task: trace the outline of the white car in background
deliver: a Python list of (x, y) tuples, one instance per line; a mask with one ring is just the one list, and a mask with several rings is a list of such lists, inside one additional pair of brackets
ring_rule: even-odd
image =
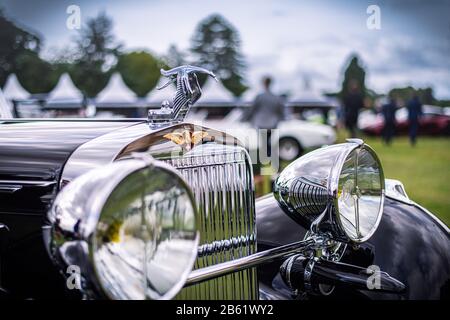
[[(288, 119), (281, 122), (278, 127), (279, 143), (279, 156), (281, 160), (287, 161), (291, 161), (295, 159), (308, 149), (312, 149), (335, 143), (336, 139), (336, 135), (334, 129), (328, 125), (314, 123), (296, 119)], [(234, 135), (244, 144), (249, 151), (255, 151), (258, 147), (258, 134), (256, 129), (248, 122), (242, 120), (244, 116), (244, 111), (240, 108), (233, 108), (226, 116), (219, 120), (217, 119), (209, 120), (207, 111), (203, 110), (189, 115), (188, 121), (208, 127), (216, 128), (220, 130)]]

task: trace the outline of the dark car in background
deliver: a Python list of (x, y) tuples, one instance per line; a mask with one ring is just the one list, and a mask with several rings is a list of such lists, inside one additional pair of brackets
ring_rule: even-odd
[[(450, 116), (446, 110), (448, 108), (444, 108), (428, 105), (423, 105), (423, 114), (419, 121), (419, 134), (423, 135), (438, 136), (450, 136)], [(381, 115), (368, 116), (368, 117), (360, 127), (363, 132), (369, 135), (373, 135), (378, 136), (382, 135), (384, 125), (384, 121)], [(409, 129), (408, 112), (406, 108), (400, 108), (396, 113), (396, 127), (395, 132), (399, 135), (407, 135)], [(371, 111), (365, 111), (366, 114)]]

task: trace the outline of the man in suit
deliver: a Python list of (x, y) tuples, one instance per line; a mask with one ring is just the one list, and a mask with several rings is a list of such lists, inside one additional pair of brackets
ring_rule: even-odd
[(422, 115), (422, 105), (419, 98), (417, 94), (413, 94), (413, 96), (411, 100), (407, 103), (408, 114), (409, 126), (409, 134), (410, 142), (412, 146), (415, 146), (417, 138), (419, 126), (419, 120)]
[(390, 94), (388, 103), (384, 104), (382, 107), (382, 114), (384, 119), (383, 138), (386, 144), (390, 145), (391, 142), (395, 133), (395, 120), (396, 122), (395, 116), (397, 108), (396, 102), (394, 97)]
[(357, 128), (358, 116), (360, 111), (364, 106), (364, 97), (360, 87), (357, 81), (352, 79), (349, 83), (349, 87), (343, 98), (344, 116), (345, 121), (345, 125), (351, 137), (357, 137)]
[(282, 97), (276, 95), (271, 92), (272, 79), (268, 76), (263, 78), (263, 83), (264, 91), (258, 95), (256, 97), (249, 111), (250, 122), (261, 132), (267, 131), (267, 155), (271, 157), (271, 144), (272, 130), (277, 128), (279, 122), (285, 118), (285, 106)]

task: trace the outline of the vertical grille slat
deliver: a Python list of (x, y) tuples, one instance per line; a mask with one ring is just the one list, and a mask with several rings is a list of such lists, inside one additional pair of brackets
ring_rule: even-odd
[[(197, 147), (180, 157), (174, 157), (167, 159), (159, 159), (175, 167), (180, 172), (192, 189), (198, 206), (200, 235), (199, 252), (194, 268), (197, 269), (249, 255), (256, 252), (256, 235), (254, 205), (254, 189), (252, 172), (248, 155), (244, 148), (236, 146), (226, 146), (214, 144), (204, 144)], [(181, 291), (177, 298), (182, 299), (238, 299), (245, 300), (258, 298), (258, 286), (255, 268), (241, 271), (186, 288)]]

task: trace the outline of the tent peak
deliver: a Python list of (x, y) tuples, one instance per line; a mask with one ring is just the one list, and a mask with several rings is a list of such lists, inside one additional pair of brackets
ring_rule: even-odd
[(26, 91), (20, 83), (16, 75), (17, 74), (10, 74), (7, 79), (5, 83), (5, 85), (3, 89), (3, 93), (5, 98), (11, 100), (23, 100), (28, 98), (30, 94)]

